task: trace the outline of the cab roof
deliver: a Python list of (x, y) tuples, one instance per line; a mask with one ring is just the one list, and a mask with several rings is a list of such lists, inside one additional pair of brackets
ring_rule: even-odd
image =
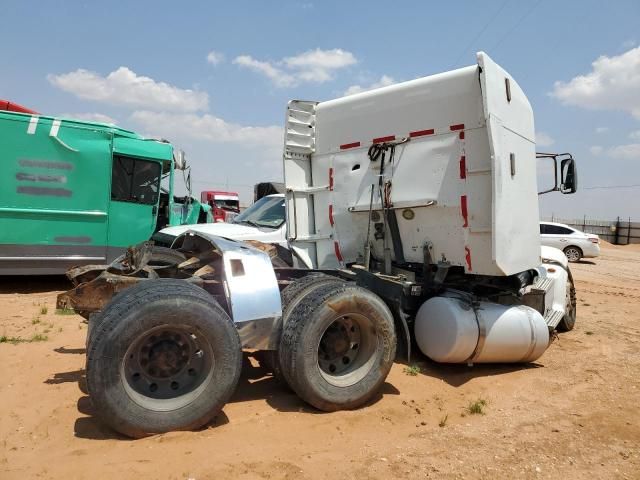
[(144, 137), (136, 132), (119, 127), (115, 124), (81, 120), (70, 118), (9, 111), (0, 111), (0, 118), (28, 123), (32, 117), (37, 117), (39, 122), (51, 123), (57, 120), (61, 121), (61, 127), (89, 130), (110, 133), (113, 137), (113, 152), (118, 153), (150, 158), (166, 161), (173, 161), (173, 145), (167, 141)]

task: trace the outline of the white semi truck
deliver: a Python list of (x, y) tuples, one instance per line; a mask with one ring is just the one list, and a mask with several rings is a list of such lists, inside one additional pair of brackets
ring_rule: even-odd
[[(291, 101), (287, 109), (284, 152), (288, 246), (294, 268), (278, 262), (281, 245), (241, 243), (202, 232), (186, 231), (172, 243), (176, 261), (150, 266), (150, 243), (131, 248), (127, 256), (109, 266), (85, 267), (68, 272), (77, 287), (59, 296), (58, 308), (73, 308), (90, 320), (87, 342), (87, 386), (97, 414), (114, 429), (133, 437), (205, 425), (219, 412), (235, 390), (240, 373), (243, 348), (261, 351), (275, 373), (309, 404), (326, 411), (357, 408), (367, 402), (382, 385), (399, 350), (410, 357), (414, 347), (436, 362), (472, 364), (482, 362), (533, 362), (548, 348), (552, 330), (572, 330), (575, 320), (575, 290), (563, 252), (540, 247), (533, 113), (526, 97), (512, 77), (483, 53), (478, 53), (476, 65), (327, 102)], [(575, 192), (576, 176), (573, 158), (560, 164), (558, 187), (565, 194)]]

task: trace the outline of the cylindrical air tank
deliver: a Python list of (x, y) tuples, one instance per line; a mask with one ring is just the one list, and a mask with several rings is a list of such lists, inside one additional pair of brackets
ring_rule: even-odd
[(446, 363), (491, 363), (532, 362), (541, 356), (549, 345), (549, 331), (543, 317), (538, 311), (526, 306), (507, 306), (485, 301), (473, 302), (465, 297), (439, 296), (427, 300), (418, 310), (415, 321), (415, 337), (420, 350), (434, 361)]

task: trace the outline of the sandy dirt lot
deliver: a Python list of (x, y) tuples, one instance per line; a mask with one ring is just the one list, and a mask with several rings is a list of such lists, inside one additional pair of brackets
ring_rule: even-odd
[[(55, 314), (55, 296), (68, 287), (62, 278), (0, 278), (0, 335), (4, 336), (0, 349), (0, 479), (189, 479), (237, 478), (241, 479), (522, 478), (640, 478), (640, 248), (604, 246), (601, 258), (572, 266), (578, 289), (578, 322), (574, 331), (560, 335), (535, 365), (441, 366), (421, 358), (416, 362), (422, 372), (412, 377), (401, 363), (396, 363), (380, 395), (365, 409), (327, 414), (314, 411), (278, 383), (251, 358), (247, 359), (239, 390), (214, 423), (201, 431), (171, 433), (134, 441), (119, 436), (97, 421), (83, 386), (85, 327), (79, 316)], [(482, 414), (470, 414), (467, 407), (478, 399), (487, 403)]]

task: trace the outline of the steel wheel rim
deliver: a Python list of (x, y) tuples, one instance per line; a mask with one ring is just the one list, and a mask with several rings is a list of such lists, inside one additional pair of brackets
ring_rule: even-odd
[(564, 315), (571, 320), (573, 320), (575, 316), (575, 303), (576, 305), (575, 298), (571, 295), (572, 289), (572, 283), (567, 281), (565, 300), (565, 305), (567, 305), (567, 310)]
[(319, 339), (316, 351), (317, 355), (316, 363), (321, 376), (332, 385), (340, 387), (347, 387), (355, 384), (363, 379), (372, 368), (375, 361), (375, 354), (378, 344), (378, 337), (374, 326), (368, 318), (360, 314), (353, 313), (339, 316), (328, 324)]
[(580, 253), (574, 248), (568, 248), (565, 253), (569, 261), (577, 261), (580, 257)]
[(148, 331), (141, 335), (129, 346), (121, 363), (121, 378), (126, 392), (133, 401), (143, 408), (158, 411), (168, 411), (177, 409), (189, 404), (206, 388), (213, 374), (215, 362), (211, 345), (204, 335), (196, 328), (186, 325), (163, 325)]

